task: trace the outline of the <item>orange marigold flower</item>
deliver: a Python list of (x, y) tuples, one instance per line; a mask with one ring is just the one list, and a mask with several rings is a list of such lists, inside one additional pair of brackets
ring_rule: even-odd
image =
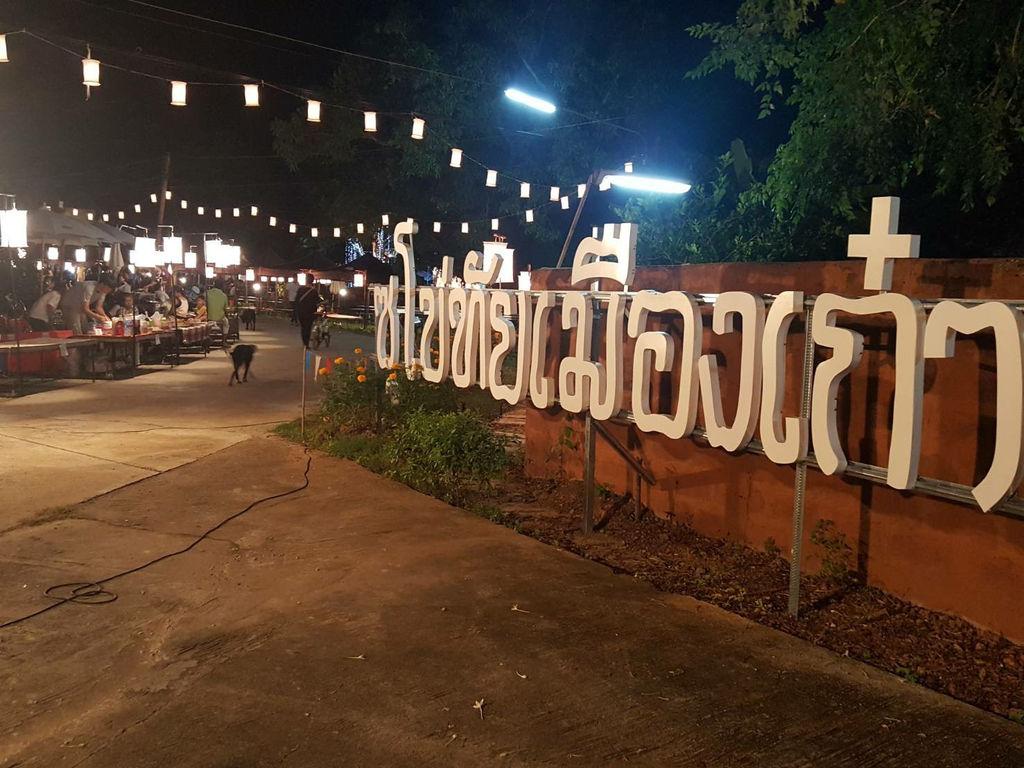
[(357, 376), (357, 381), (360, 383), (364, 383), (366, 380), (366, 376), (364, 375), (361, 375)]
[(358, 354), (362, 354), (362, 349), (358, 347), (357, 346), (354, 350), (354, 353), (358, 355)]
[(357, 373), (364, 373), (365, 371), (365, 367), (363, 366), (358, 366), (356, 369)]
[(341, 365), (345, 363), (345, 361), (344, 357), (338, 357), (334, 359), (334, 364), (337, 365)]
[(395, 373), (390, 373), (387, 378), (389, 381), (393, 381), (397, 380), (397, 374)]
[(323, 376), (327, 375), (330, 371), (325, 367), (323, 367), (318, 370), (319, 375)]

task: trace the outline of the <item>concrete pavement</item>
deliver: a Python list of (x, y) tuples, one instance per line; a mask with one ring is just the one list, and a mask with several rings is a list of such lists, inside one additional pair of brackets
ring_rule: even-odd
[[(781, 768), (898, 766), (902, 768), (1011, 768), (1024, 765), (1024, 728), (696, 601), (667, 594), (368, 473), (352, 463), (316, 455), (308, 490), (255, 508), (188, 553), (108, 584), (119, 599), (102, 606), (65, 605), (0, 633), (0, 667), (5, 684), (0, 710), (0, 766), (76, 766), (84, 768), (227, 766), (594, 766), (617, 765)], [(301, 448), (270, 437), (252, 437), (197, 461), (0, 534), (0, 618), (8, 619), (49, 604), (40, 594), (50, 584), (101, 578), (187, 544), (201, 531), (260, 497), (298, 487), (306, 458)]]

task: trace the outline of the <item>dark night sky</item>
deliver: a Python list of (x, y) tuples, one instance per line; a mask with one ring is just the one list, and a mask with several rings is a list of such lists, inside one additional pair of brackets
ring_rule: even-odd
[[(11, 62), (0, 67), (0, 191), (17, 193), (22, 206), (63, 200), (67, 206), (112, 210), (143, 200), (158, 187), (163, 153), (172, 154), (171, 186), (177, 193), (210, 206), (244, 200), (300, 221), (318, 221), (316, 197), (302, 177), (291, 173), (273, 153), (270, 125), (273, 117), (286, 117), (300, 106), (296, 100), (264, 90), (264, 108), (248, 111), (241, 106), (241, 88), (190, 86), (188, 108), (171, 108), (166, 83), (104, 68), (101, 87), (85, 102), (79, 59), (19, 34), (9, 38)], [(97, 59), (187, 81), (232, 80), (231, 72), (277, 83), (322, 89), (334, 69), (350, 60), (340, 56), (163, 13), (120, 0), (5, 0), (0, 8), (0, 30), (30, 29), (78, 52), (87, 39)], [(727, 150), (730, 139), (740, 135), (757, 149), (767, 151), (778, 138), (753, 123), (757, 100), (750, 89), (724, 74), (699, 82), (684, 80), (683, 73), (700, 60), (707, 47), (686, 35), (686, 25), (707, 20), (729, 20), (734, 4), (703, 0), (669, 5), (675, 24), (651, 45), (662, 46), (678, 64), (679, 86), (659, 112), (630, 118), (657, 143), (668, 139), (692, 152), (715, 156)], [(402, 60), (402, 51), (365, 50), (351, 21), (369, 12), (365, 2), (250, 0), (243, 2), (156, 0), (156, 4), (341, 48)], [(425, 15), (443, 25), (448, 3), (424, 1)], [(545, 46), (556, 46), (565, 26), (539, 30)], [(637, 20), (611, 15), (595, 21), (613, 30)], [(207, 69), (191, 70), (154, 61), (154, 57), (193, 62)], [(148, 207), (142, 223), (152, 226), (156, 215)], [(198, 222), (178, 222), (180, 227), (202, 229)], [(445, 62), (445, 70), (458, 72), (458, 62)], [(191, 28), (160, 24), (155, 17)]]

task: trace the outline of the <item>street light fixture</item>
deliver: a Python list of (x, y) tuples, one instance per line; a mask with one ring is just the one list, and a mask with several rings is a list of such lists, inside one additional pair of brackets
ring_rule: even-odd
[(516, 88), (507, 88), (504, 92), (506, 98), (546, 114), (552, 114), (556, 112), (556, 106), (552, 103), (546, 100), (524, 92)]
[(671, 179), (630, 174), (612, 174), (604, 177), (604, 181), (612, 186), (632, 190), (666, 194), (683, 194), (691, 190), (691, 185), (685, 182)]

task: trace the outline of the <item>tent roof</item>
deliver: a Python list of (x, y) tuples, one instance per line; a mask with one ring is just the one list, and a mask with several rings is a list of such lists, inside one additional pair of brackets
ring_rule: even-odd
[(91, 223), (62, 213), (58, 213), (45, 209), (37, 209), (28, 211), (28, 242), (33, 243), (40, 243), (58, 245), (96, 246), (118, 242), (126, 242)]

